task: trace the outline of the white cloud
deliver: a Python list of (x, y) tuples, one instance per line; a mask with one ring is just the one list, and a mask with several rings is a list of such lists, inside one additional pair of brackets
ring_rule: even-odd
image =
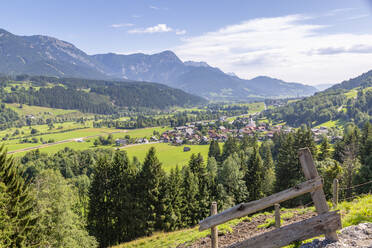
[[(326, 33), (328, 25), (317, 25), (307, 23), (311, 17), (302, 15), (290, 15), (279, 17), (253, 19), (237, 24), (224, 27), (214, 32), (210, 32), (199, 36), (183, 39), (183, 44), (173, 49), (183, 60), (206, 61), (213, 66), (217, 66), (225, 71), (232, 71), (244, 78), (250, 78), (260, 75), (265, 75), (279, 78), (289, 81), (294, 81), (312, 84), (329, 83), (336, 83), (372, 69), (372, 34), (334, 33)], [(347, 10), (339, 10), (338, 12)]]
[(338, 14), (341, 14), (355, 10), (357, 8), (337, 8), (339, 9), (334, 9), (329, 11), (324, 15), (326, 16), (334, 16)]
[(175, 31), (176, 35), (185, 35), (186, 34), (186, 30), (180, 30), (178, 29)]
[(164, 7), (160, 7), (152, 5), (150, 5), (149, 8), (155, 10), (168, 10), (168, 8)]
[(114, 24), (110, 25), (110, 27), (115, 28), (130, 27), (134, 26), (134, 24), (132, 23), (117, 23), (119, 24)]
[(151, 6), (150, 4), (149, 8), (156, 10), (160, 10), (160, 8), (156, 6)]
[(132, 29), (127, 32), (129, 33), (159, 33), (170, 32), (174, 30), (166, 25), (168, 24), (158, 24), (158, 25), (150, 27), (144, 28)]
[(182, 35), (186, 34), (186, 30), (174, 29), (170, 27), (166, 24), (157, 24), (157, 25), (145, 28), (139, 28), (128, 30), (128, 33), (135, 34), (145, 34), (162, 33), (173, 32), (177, 35)]
[(368, 14), (363, 14), (359, 15), (353, 16), (347, 18), (347, 20), (354, 20), (361, 19), (371, 16)]

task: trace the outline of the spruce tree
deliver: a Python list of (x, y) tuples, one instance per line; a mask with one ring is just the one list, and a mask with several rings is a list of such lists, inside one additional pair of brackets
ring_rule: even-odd
[(216, 159), (213, 157), (209, 157), (207, 164), (207, 167), (208, 187), (209, 196), (210, 200), (208, 201), (212, 202), (216, 200), (217, 196), (217, 187), (218, 181), (217, 183), (218, 171), (218, 165)]
[(142, 216), (139, 220), (141, 223), (140, 231), (144, 233), (142, 234), (148, 235), (152, 234), (155, 230), (161, 226), (161, 218), (163, 210), (163, 202), (161, 198), (162, 184), (165, 179), (165, 172), (161, 169), (161, 164), (156, 156), (156, 152), (154, 147), (151, 147), (148, 152), (145, 159), (142, 169), (139, 175), (138, 184), (139, 188), (139, 194), (140, 198), (138, 200), (140, 203), (140, 208), (142, 212)]
[(260, 151), (263, 150), (262, 154), (264, 171), (265, 171), (264, 178), (264, 185), (263, 189), (265, 195), (269, 195), (273, 193), (275, 182), (275, 175), (274, 164), (271, 151), (270, 146), (266, 141), (260, 148)]
[(320, 152), (318, 156), (318, 160), (320, 161), (324, 161), (325, 160), (331, 156), (331, 152), (330, 150), (331, 148), (327, 137), (325, 136), (322, 141), (320, 147)]
[(88, 228), (91, 234), (95, 236), (101, 247), (107, 247), (115, 244), (116, 236), (115, 238), (114, 225), (115, 221), (112, 219), (113, 213), (112, 215), (113, 206), (111, 197), (110, 192), (110, 182), (111, 178), (110, 163), (109, 159), (106, 157), (100, 157), (95, 165), (93, 177), (90, 190), (89, 191), (90, 202), (89, 203), (88, 224)]
[(221, 161), (224, 161), (228, 157), (233, 154), (238, 152), (239, 151), (239, 147), (237, 139), (233, 137), (228, 137), (227, 141), (224, 143), (223, 150), (221, 157)]
[(3, 201), (2, 204), (6, 203), (6, 210), (1, 212), (4, 216), (4, 220), (8, 219), (11, 222), (4, 223), (4, 230), (6, 234), (6, 243), (10, 245), (7, 247), (31, 247), (36, 246), (35, 240), (33, 238), (33, 232), (37, 224), (37, 217), (33, 214), (35, 203), (29, 184), (25, 182), (21, 175), (17, 165), (12, 157), (8, 157), (6, 149), (2, 145), (0, 148), (0, 183)]
[(204, 163), (203, 158), (200, 153), (197, 155), (193, 154), (190, 159), (189, 163), (189, 167), (192, 173), (197, 177), (198, 183), (198, 188), (197, 199), (199, 206), (199, 212), (198, 219), (202, 219), (206, 217), (209, 213), (209, 208), (210, 204), (209, 199), (209, 191), (207, 173), (206, 167)]
[(198, 179), (191, 170), (189, 166), (185, 166), (182, 171), (183, 177), (183, 181), (182, 186), (183, 190), (182, 201), (183, 199), (182, 206), (182, 222), (184, 227), (192, 226), (197, 224), (199, 220), (198, 218), (199, 214), (199, 203), (197, 199), (198, 191)]
[(297, 151), (302, 148), (306, 148), (307, 146), (311, 152), (313, 157), (316, 158), (317, 153), (317, 149), (312, 132), (310, 128), (307, 127), (309, 126), (304, 125), (296, 131), (295, 136), (294, 146)]
[(12, 241), (10, 237), (14, 234), (14, 232), (12, 222), (13, 221), (8, 214), (8, 212), (7, 208), (10, 202), (10, 197), (8, 193), (7, 195), (7, 188), (3, 182), (0, 182), (0, 247), (11, 247)]
[[(372, 180), (372, 124), (368, 122), (367, 122), (364, 127), (362, 133), (360, 148), (360, 154), (361, 166), (359, 171), (355, 178), (355, 184), (360, 184), (368, 182)], [(367, 193), (372, 191), (372, 187), (370, 183), (365, 185), (357, 188), (358, 193)]]
[(182, 227), (182, 205), (183, 201), (182, 196), (183, 198), (182, 183), (182, 175), (177, 165), (175, 169), (172, 168), (170, 173), (167, 179), (166, 193), (165, 200), (166, 207), (165, 212), (164, 229), (167, 231), (172, 231)]
[(112, 218), (117, 220), (114, 225), (114, 229), (116, 237), (115, 243), (119, 243), (130, 240), (136, 237), (137, 222), (135, 221), (136, 214), (135, 210), (137, 206), (135, 201), (134, 186), (137, 170), (137, 168), (130, 161), (125, 151), (116, 151), (112, 160), (110, 168), (111, 179), (109, 183), (110, 193), (110, 197), (112, 201)]
[(258, 147), (256, 145), (254, 148), (253, 154), (252, 154), (247, 162), (247, 170), (244, 178), (247, 187), (248, 193), (248, 200), (251, 201), (259, 199), (263, 197), (264, 195), (265, 176), (266, 172), (263, 162), (260, 155), (258, 151)]
[(361, 136), (360, 147), (360, 153), (361, 163), (362, 165), (366, 164), (368, 157), (370, 157), (372, 153), (372, 125), (370, 122), (366, 122), (363, 128)]
[(278, 152), (278, 157), (277, 162), (275, 168), (275, 174), (276, 178), (275, 183), (275, 191), (278, 192), (289, 188), (295, 185), (300, 181), (302, 177), (302, 173), (298, 159), (297, 150), (295, 146), (294, 133), (288, 133), (284, 138), (280, 145)]
[(209, 147), (208, 157), (212, 157), (216, 159), (218, 161), (219, 161), (221, 154), (220, 145), (219, 147), (218, 141), (214, 140), (212, 140)]

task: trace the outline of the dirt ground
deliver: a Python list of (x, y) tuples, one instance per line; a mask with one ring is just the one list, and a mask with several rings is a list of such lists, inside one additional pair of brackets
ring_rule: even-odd
[[(259, 234), (273, 230), (276, 227), (262, 228), (258, 228), (259, 225), (264, 224), (267, 218), (272, 218), (272, 215), (268, 215), (266, 216), (262, 215), (252, 219), (249, 221), (244, 221), (233, 227), (233, 232), (225, 234), (219, 233), (219, 237), (218, 241), (219, 243), (219, 247), (226, 247), (235, 243), (243, 241)], [(207, 248), (211, 247), (210, 236), (203, 238), (198, 240), (190, 245), (191, 244), (184, 244), (177, 246), (180, 248)], [(301, 214), (295, 213), (293, 217), (286, 221), (282, 221), (282, 226), (301, 221), (312, 217), (317, 214), (313, 212), (306, 212), (308, 213)]]

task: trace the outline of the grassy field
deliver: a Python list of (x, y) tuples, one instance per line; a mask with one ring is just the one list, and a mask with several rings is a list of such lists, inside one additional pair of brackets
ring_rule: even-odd
[(133, 138), (143, 138), (145, 137), (150, 138), (152, 135), (153, 137), (153, 132), (156, 131), (160, 133), (160, 134), (168, 130), (173, 129), (170, 127), (164, 126), (166, 127), (155, 127), (151, 128), (133, 129), (128, 129), (126, 134), (130, 135), (132, 139)]
[[(360, 87), (358, 87), (353, 89), (352, 89), (345, 93), (344, 94), (348, 99), (355, 98), (357, 97), (358, 91), (359, 89), (360, 91)], [(365, 92), (371, 90), (372, 90), (372, 87), (368, 87), (364, 89), (363, 88), (363, 92)]]
[(14, 104), (7, 104), (5, 105), (19, 114), (22, 115), (46, 116), (45, 115), (53, 116), (63, 115), (73, 113), (78, 113), (82, 115), (84, 114), (79, 111), (75, 110), (71, 110), (59, 109), (45, 107), (35, 106), (31, 106), (24, 104), (23, 103), (22, 108), (20, 108), (20, 104), (16, 103), (12, 103)]
[[(83, 128), (85, 129), (74, 130), (65, 132), (46, 134), (42, 135), (38, 135), (32, 136), (40, 140), (41, 137), (44, 141), (53, 140), (56, 142), (71, 139), (75, 139), (89, 136), (102, 135), (107, 135), (108, 133), (121, 131), (119, 130), (115, 129), (99, 128)], [(24, 143), (20, 144), (19, 139), (12, 139), (14, 140), (10, 140), (1, 142), (1, 143), (6, 145), (8, 149), (8, 151), (12, 151), (22, 149), (27, 147), (31, 147), (43, 144), (39, 141), (38, 143)], [(45, 149), (40, 149), (43, 151), (48, 148), (43, 148)], [(65, 146), (69, 146), (70, 145), (64, 144)], [(123, 130), (122, 130), (123, 133), (125, 131)], [(78, 143), (81, 144), (83, 143)]]
[[(84, 124), (73, 122), (66, 122), (62, 123), (56, 123), (54, 124), (55, 128), (49, 129), (48, 125), (44, 124), (45, 125), (34, 125), (30, 127), (28, 126), (24, 126), (20, 128), (11, 128), (4, 130), (0, 131), (0, 137), (2, 137), (8, 134), (11, 138), (19, 138), (25, 136), (27, 136), (31, 134), (31, 129), (35, 129), (40, 133), (60, 132), (62, 131), (69, 130), (77, 128), (85, 128), (92, 127), (92, 126), (91, 122), (85, 122)], [(13, 136), (14, 132), (18, 129), (19, 133), (19, 134)]]
[(343, 127), (345, 123), (343, 121), (339, 120), (335, 120), (333, 121), (328, 121), (323, 123), (316, 126), (314, 127), (316, 128), (320, 128), (318, 127), (322, 126), (329, 128), (334, 127), (340, 128), (344, 128)]
[(355, 98), (357, 97), (357, 90), (355, 89), (353, 89), (349, 91), (344, 94), (348, 99)]
[[(149, 237), (142, 238), (126, 243), (113, 247), (116, 248), (146, 248), (175, 247), (178, 245), (185, 243), (191, 243), (196, 240), (211, 234), (210, 231), (198, 232), (198, 225), (197, 227), (166, 233), (156, 233)], [(368, 195), (363, 197), (357, 198), (351, 202), (343, 202), (339, 204), (337, 209), (340, 210), (342, 217), (342, 226), (345, 227), (365, 222), (372, 222), (372, 195)], [(231, 230), (231, 227), (237, 224), (245, 218), (229, 222), (219, 226), (219, 230), (227, 231)], [(291, 210), (306, 211), (314, 211), (313, 207), (305, 209), (293, 209)], [(295, 246), (287, 246), (287, 248), (293, 247)], [(271, 221), (269, 218), (268, 223)]]
[[(240, 117), (248, 116), (255, 113), (263, 111), (265, 109), (265, 105), (264, 102), (258, 102), (256, 103), (240, 104), (235, 104), (238, 105), (244, 105), (249, 106), (249, 109), (248, 114), (244, 115), (243, 115)], [(238, 117), (231, 117), (226, 119), (228, 120), (226, 121), (232, 121), (236, 119)]]
[[(156, 143), (152, 144), (137, 144), (128, 146), (123, 148), (132, 160), (135, 155), (142, 163), (150, 147), (155, 147), (159, 160), (163, 165), (163, 169), (168, 172), (177, 166), (181, 167), (187, 164), (190, 158), (193, 153), (201, 153), (205, 160), (207, 159), (209, 147), (208, 145), (186, 145), (192, 149), (188, 152), (183, 151), (184, 146), (175, 146), (164, 143)], [(97, 135), (107, 136), (110, 132), (121, 132), (112, 134), (114, 138), (124, 138), (124, 136), (129, 135), (134, 138), (151, 137), (155, 130), (161, 133), (170, 128), (168, 127), (159, 127), (153, 128), (127, 130), (110, 129), (100, 128), (89, 128), (63, 133), (59, 133), (35, 136), (39, 138), (41, 137), (45, 140), (53, 139), (55, 142), (59, 141)], [(84, 139), (84, 142), (71, 141), (66, 143), (52, 145), (38, 149), (43, 153), (53, 154), (66, 147), (77, 150), (84, 150), (97, 148), (94, 144), (95, 137)], [(7, 145), (8, 152), (41, 145), (41, 143), (26, 143), (20, 144), (18, 139), (5, 142), (1, 142)], [(13, 154), (17, 157), (22, 156), (29, 151), (23, 151)], [(116, 146), (112, 145), (113, 146), (99, 146), (99, 148), (107, 148), (116, 149)]]
[(178, 165), (180, 168), (188, 163), (190, 156), (194, 153), (201, 153), (204, 159), (207, 160), (209, 147), (208, 145), (185, 145), (191, 148), (191, 151), (187, 152), (183, 151), (184, 146), (176, 146), (170, 145), (166, 143), (155, 143), (157, 144), (152, 144), (136, 145), (124, 148), (123, 150), (127, 151), (128, 155), (132, 159), (135, 155), (142, 163), (150, 147), (155, 147), (157, 155), (160, 161), (163, 165), (163, 169), (168, 172), (173, 168), (174, 168)]

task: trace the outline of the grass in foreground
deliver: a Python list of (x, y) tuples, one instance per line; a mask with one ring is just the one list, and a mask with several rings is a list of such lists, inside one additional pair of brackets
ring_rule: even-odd
[[(149, 237), (142, 238), (113, 247), (116, 248), (146, 248), (175, 247), (184, 243), (191, 243), (196, 240), (210, 235), (210, 231), (199, 232), (197, 227), (166, 233), (157, 233)], [(342, 215), (342, 226), (345, 227), (365, 222), (372, 222), (372, 195), (370, 194), (356, 199), (350, 202), (343, 202), (338, 205), (338, 209)], [(244, 218), (240, 219), (234, 220), (219, 226), (219, 230), (229, 231), (233, 229), (231, 228), (244, 220)], [(314, 207), (303, 209), (284, 209), (288, 211), (314, 211)], [(290, 212), (285, 216), (281, 216), (284, 218), (290, 217), (291, 212)], [(286, 248), (295, 247), (292, 244)], [(262, 213), (267, 215), (273, 213)]]

